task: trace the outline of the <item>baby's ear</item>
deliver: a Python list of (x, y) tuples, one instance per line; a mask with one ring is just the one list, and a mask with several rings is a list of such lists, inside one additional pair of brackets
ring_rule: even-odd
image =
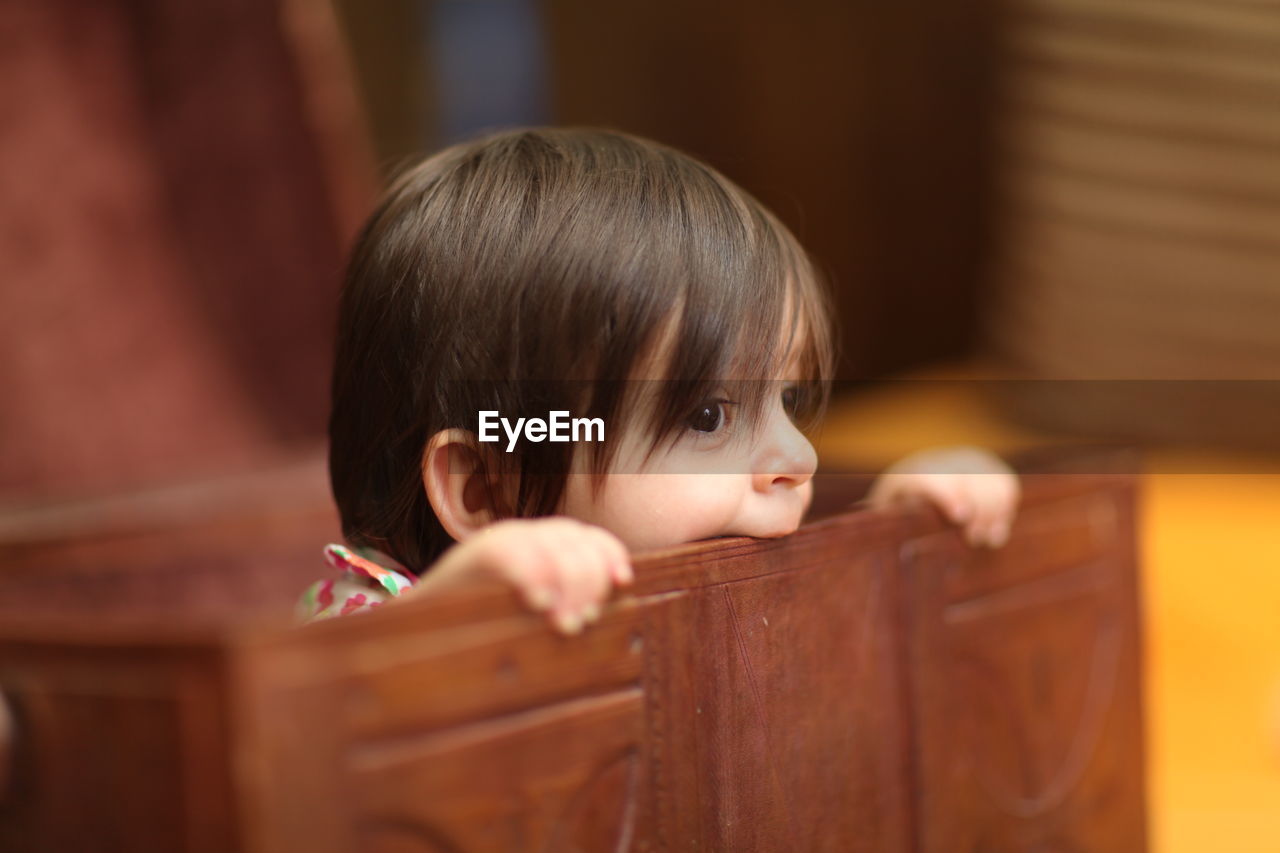
[(471, 432), (454, 428), (440, 431), (431, 437), (424, 450), (422, 469), (423, 485), (432, 508), (447, 533), (456, 541), (462, 541), (489, 524), (510, 514), (509, 509), (501, 503), (504, 499), (498, 478), (491, 465), (486, 465), (482, 450)]

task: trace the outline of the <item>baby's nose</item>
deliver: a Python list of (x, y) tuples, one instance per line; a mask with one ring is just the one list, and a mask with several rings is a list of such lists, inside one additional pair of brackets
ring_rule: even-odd
[(817, 467), (817, 454), (811, 443), (784, 414), (771, 424), (757, 460), (757, 466), (753, 474), (754, 487), (759, 491), (765, 492), (780, 488), (795, 488), (803, 485), (811, 479)]

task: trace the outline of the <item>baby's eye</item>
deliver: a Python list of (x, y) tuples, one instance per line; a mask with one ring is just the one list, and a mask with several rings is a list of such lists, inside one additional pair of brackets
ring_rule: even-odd
[(781, 403), (785, 412), (792, 422), (803, 428), (815, 420), (821, 408), (822, 403), (820, 386), (811, 382), (802, 382), (786, 386), (781, 393)]
[(689, 428), (699, 432), (710, 433), (717, 431), (725, 422), (725, 406), (728, 401), (720, 400), (709, 400), (697, 406), (685, 421)]
[(795, 386), (789, 386), (783, 389), (781, 396), (782, 405), (788, 416), (794, 420), (796, 418), (800, 403), (800, 389)]

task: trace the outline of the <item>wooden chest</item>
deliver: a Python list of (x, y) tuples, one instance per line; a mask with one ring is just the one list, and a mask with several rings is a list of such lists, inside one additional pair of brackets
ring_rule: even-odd
[[(1030, 475), (1014, 537), (1001, 551), (972, 550), (931, 510), (842, 510), (866, 485), (864, 478), (826, 477), (812, 522), (783, 540), (721, 539), (654, 554), (637, 562), (637, 581), (582, 637), (557, 636), (507, 589), (487, 583), (299, 629), (289, 622), (290, 597), (320, 564), (262, 563), (281, 542), (321, 535), (333, 522), (315, 485), (322, 467), (300, 465), (294, 486), (248, 501), (226, 486), (226, 509), (169, 541), (169, 559), (120, 533), (41, 545), (10, 531), (0, 602), (0, 687), (9, 717), (0, 808), (0, 849), (43, 851), (551, 851), (640, 850), (819, 851), (1141, 851), (1146, 846), (1133, 476), (1106, 473)], [(229, 530), (262, 546), (228, 548)]]

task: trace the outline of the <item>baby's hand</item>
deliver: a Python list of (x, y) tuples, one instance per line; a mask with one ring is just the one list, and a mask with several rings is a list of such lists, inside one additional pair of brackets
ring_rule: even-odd
[(872, 505), (881, 507), (897, 503), (927, 500), (933, 503), (952, 521), (963, 526), (968, 544), (1000, 547), (1007, 541), (1020, 496), (1020, 486), (1017, 476), (1009, 466), (989, 452), (971, 446), (927, 450), (907, 456), (890, 467), (876, 481), (868, 498)]
[(574, 634), (598, 618), (612, 584), (627, 585), (634, 579), (629, 554), (622, 542), (606, 530), (568, 517), (500, 520), (453, 547), (423, 577), (419, 587), (427, 587), (474, 572), (485, 572), (513, 584), (531, 609), (548, 611), (555, 626), (565, 634)]

